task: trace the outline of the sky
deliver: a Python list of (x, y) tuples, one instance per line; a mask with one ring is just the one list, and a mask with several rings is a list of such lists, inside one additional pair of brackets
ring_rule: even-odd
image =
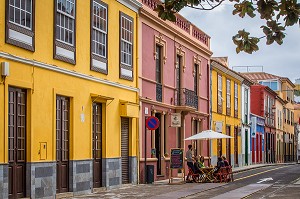
[(260, 27), (265, 24), (257, 15), (254, 19), (249, 17), (241, 18), (237, 15), (232, 15), (233, 5), (227, 1), (213, 10), (207, 11), (197, 10), (189, 8), (185, 8), (179, 13), (211, 37), (211, 49), (213, 53), (213, 57), (220, 57), (227, 56), (229, 61), (229, 68), (241, 72), (247, 72), (247, 68), (243, 67), (232, 67), (235, 66), (258, 66), (256, 67), (249, 67), (249, 72), (261, 72), (261, 71), (283, 77), (287, 77), (294, 83), (296, 79), (300, 78), (300, 28), (298, 24), (293, 27), (287, 27), (286, 32), (286, 36), (282, 45), (275, 43), (271, 45), (266, 45), (266, 39), (261, 39), (259, 46), (259, 51), (249, 54), (242, 52), (238, 54), (236, 53), (234, 44), (232, 38), (238, 31), (244, 29), (250, 33), (250, 36), (260, 37), (265, 35)]

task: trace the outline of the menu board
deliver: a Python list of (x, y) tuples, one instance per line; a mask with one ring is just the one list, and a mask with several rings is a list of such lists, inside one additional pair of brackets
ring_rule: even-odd
[(170, 164), (170, 168), (173, 169), (182, 169), (184, 165), (183, 166), (184, 162), (184, 155), (183, 157), (184, 152), (182, 148), (173, 148), (172, 150), (171, 148)]

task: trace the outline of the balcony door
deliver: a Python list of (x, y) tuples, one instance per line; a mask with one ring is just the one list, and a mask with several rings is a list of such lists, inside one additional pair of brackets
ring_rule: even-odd
[(92, 131), (92, 141), (93, 149), (92, 147), (93, 157), (93, 186), (94, 188), (98, 188), (102, 186), (102, 105), (98, 103), (93, 103), (93, 112)]
[(9, 198), (21, 198), (25, 197), (26, 185), (26, 90), (21, 89), (17, 88), (9, 87), (8, 106), (8, 166), (8, 170)]
[(57, 96), (56, 99), (56, 150), (57, 168), (56, 173), (57, 171), (57, 182), (56, 189), (57, 193), (68, 192), (69, 190), (69, 139), (70, 137), (69, 132), (70, 134), (69, 130), (70, 120), (69, 122), (70, 114), (70, 101), (68, 97), (61, 96)]

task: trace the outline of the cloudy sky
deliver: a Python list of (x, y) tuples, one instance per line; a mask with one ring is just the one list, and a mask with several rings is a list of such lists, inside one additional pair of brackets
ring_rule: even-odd
[[(239, 30), (244, 29), (250, 33), (250, 35), (260, 37), (264, 35), (260, 27), (264, 23), (257, 17), (251, 20), (249, 17), (241, 18), (238, 16), (232, 14), (233, 6), (228, 3), (228, 1), (216, 9), (211, 11), (204, 11), (186, 8), (180, 12), (184, 17), (194, 24), (211, 37), (211, 49), (213, 52), (213, 56), (228, 56), (230, 69), (233, 66), (260, 66), (249, 68), (250, 72), (264, 71), (265, 72), (284, 77), (288, 77), (293, 82), (300, 77), (300, 28), (297, 24), (293, 27), (288, 27), (286, 33), (287, 34), (282, 45), (275, 44), (269, 45), (265, 45), (266, 39), (261, 39), (259, 46), (259, 51), (249, 54), (242, 52), (236, 55), (235, 46), (232, 41), (232, 38)], [(234, 67), (234, 70), (242, 71), (246, 72), (246, 68), (240, 68)]]

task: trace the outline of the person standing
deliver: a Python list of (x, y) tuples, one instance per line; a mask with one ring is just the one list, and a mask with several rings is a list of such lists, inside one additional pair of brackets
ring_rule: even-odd
[(195, 173), (194, 165), (193, 164), (193, 158), (192, 149), (192, 145), (188, 145), (188, 152), (187, 150), (186, 155), (187, 163), (188, 167), (192, 169), (193, 173)]

